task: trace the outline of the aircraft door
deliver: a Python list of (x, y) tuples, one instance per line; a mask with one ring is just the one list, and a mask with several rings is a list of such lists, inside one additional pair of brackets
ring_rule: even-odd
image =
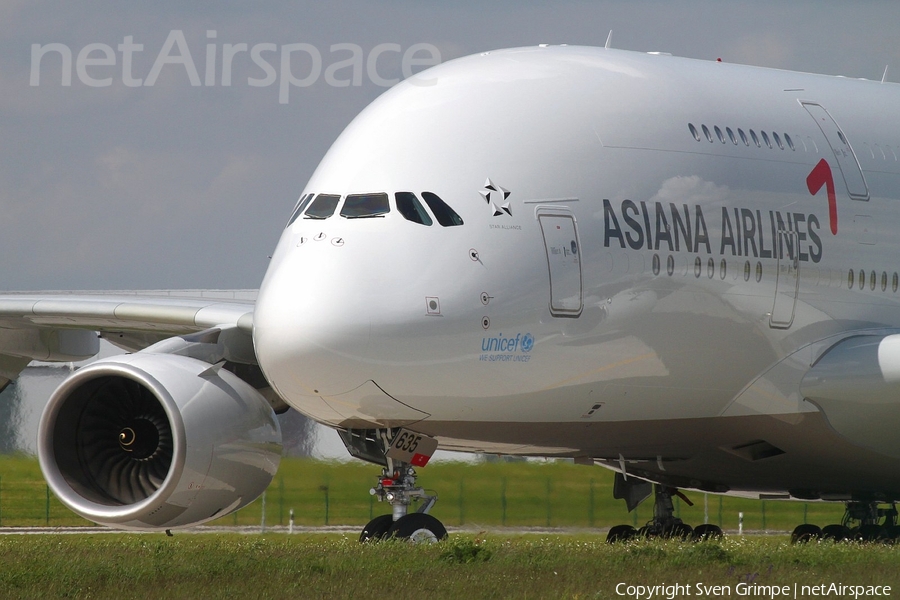
[(539, 209), (537, 216), (543, 236), (548, 268), (550, 288), (550, 312), (553, 317), (579, 317), (583, 308), (583, 287), (580, 244), (577, 233), (576, 221), (574, 215), (559, 209), (552, 210)]
[(808, 102), (800, 102), (815, 121), (825, 137), (834, 155), (848, 191), (851, 198), (857, 200), (869, 200), (869, 195), (866, 182), (857, 158), (846, 136), (831, 116), (821, 105)]
[(790, 328), (793, 320), (799, 283), (799, 254), (798, 237), (795, 231), (779, 230), (777, 234), (777, 238), (775, 248), (778, 255), (774, 303), (770, 317), (770, 327), (784, 329)]

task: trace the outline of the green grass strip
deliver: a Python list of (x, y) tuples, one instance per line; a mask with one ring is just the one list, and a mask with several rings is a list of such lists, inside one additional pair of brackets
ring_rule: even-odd
[[(305, 534), (292, 535), (181, 534), (169, 539), (162, 535), (108, 534), (100, 535), (0, 535), (0, 598), (362, 598), (414, 593), (427, 598), (578, 598), (615, 597), (618, 584), (651, 586), (681, 584), (690, 586), (690, 597), (747, 597), (738, 592), (738, 585), (814, 586), (819, 585), (889, 586), (900, 590), (900, 546), (821, 543), (792, 547), (782, 536), (731, 537), (719, 542), (683, 543), (656, 540), (609, 546), (596, 536), (552, 536), (458, 535), (451, 541), (421, 548), (402, 542), (360, 545), (353, 536)], [(729, 594), (700, 593), (696, 585), (728, 586)]]

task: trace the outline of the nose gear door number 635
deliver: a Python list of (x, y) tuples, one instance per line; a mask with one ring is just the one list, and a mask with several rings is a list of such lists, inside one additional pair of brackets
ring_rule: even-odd
[(386, 455), (387, 457), (417, 466), (424, 466), (432, 456), (437, 447), (438, 443), (436, 439), (425, 435), (409, 431), (405, 429), (401, 429), (399, 433), (393, 439)]

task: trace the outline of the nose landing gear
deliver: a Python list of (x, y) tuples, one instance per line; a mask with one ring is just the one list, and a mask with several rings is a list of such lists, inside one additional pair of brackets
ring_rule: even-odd
[[(392, 508), (391, 514), (375, 517), (363, 529), (360, 535), (360, 542), (378, 541), (387, 538), (407, 539), (414, 543), (432, 543), (445, 539), (448, 535), (446, 529), (440, 521), (428, 513), (438, 500), (437, 493), (430, 493), (416, 485), (417, 475), (413, 464), (424, 467), (437, 445), (437, 441), (405, 430), (392, 429), (339, 431), (340, 435), (351, 455), (383, 466), (382, 473), (375, 486), (369, 492), (380, 501), (389, 503)], [(417, 502), (418, 506), (414, 512), (409, 512), (410, 507)]]
[[(428, 513), (438, 499), (436, 494), (430, 495), (422, 488), (416, 486), (416, 473), (412, 465), (387, 458), (388, 465), (384, 467), (382, 474), (375, 487), (370, 490), (370, 494), (377, 497), (379, 502), (388, 502), (392, 507), (392, 514), (375, 517), (364, 529), (360, 536), (361, 542), (393, 537), (410, 540), (417, 543), (438, 541), (447, 537), (447, 531), (440, 521)], [(408, 508), (415, 502), (420, 502), (416, 512), (410, 513)]]

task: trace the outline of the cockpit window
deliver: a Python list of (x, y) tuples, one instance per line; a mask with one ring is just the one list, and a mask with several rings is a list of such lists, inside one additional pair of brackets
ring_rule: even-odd
[(304, 196), (299, 200), (297, 205), (292, 214), (286, 226), (287, 227), (294, 223), (315, 194), (311, 193)]
[(310, 219), (325, 219), (332, 216), (340, 199), (340, 195), (328, 194), (319, 194), (309, 206), (303, 218)]
[(395, 197), (398, 210), (405, 219), (417, 223), (428, 226), (432, 225), (433, 221), (417, 198), (413, 192), (396, 192)]
[(463, 225), (463, 221), (460, 216), (441, 199), (436, 194), (429, 192), (423, 192), (422, 197), (434, 215), (440, 225), (445, 227), (452, 226)]
[(390, 211), (387, 193), (370, 193), (368, 194), (354, 194), (348, 195), (344, 203), (340, 212), (341, 216), (347, 218), (364, 218), (381, 217)]

